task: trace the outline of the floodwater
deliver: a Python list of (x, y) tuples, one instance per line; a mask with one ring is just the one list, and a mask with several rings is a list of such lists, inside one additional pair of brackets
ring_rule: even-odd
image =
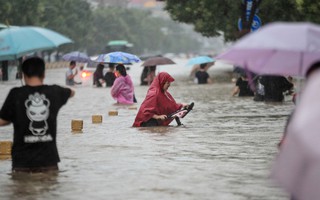
[[(143, 128), (131, 128), (137, 111), (125, 106), (117, 106), (111, 97), (109, 88), (94, 88), (90, 85), (75, 86), (76, 94), (61, 110), (58, 117), (58, 137), (57, 141), (61, 160), (59, 164), (60, 170), (59, 174), (28, 174), (12, 176), (10, 172), (11, 166), (11, 160), (0, 160), (0, 199), (44, 199), (48, 200), (65, 199), (111, 199), (116, 200), (129, 199), (148, 200), (152, 199), (215, 200), (285, 200), (289, 197), (269, 179), (270, 167), (278, 151), (277, 144), (282, 135), (286, 120), (294, 106), (290, 99), (281, 104), (269, 104), (258, 102), (253, 102), (252, 98), (231, 97), (231, 91), (234, 85), (230, 82), (216, 82), (211, 85), (197, 85), (187, 78), (189, 69), (184, 66), (186, 60), (180, 60), (177, 66), (168, 66), (160, 67), (158, 71), (167, 71), (177, 79), (168, 89), (178, 102), (195, 103), (194, 110), (181, 120), (184, 125), (178, 127), (174, 121), (169, 127)], [(133, 65), (129, 71), (135, 84), (135, 92), (138, 103), (135, 105), (138, 109), (145, 96), (148, 86), (139, 86), (139, 78), (142, 68), (138, 65)], [(49, 69), (47, 73), (46, 83), (56, 83), (64, 85), (64, 69)], [(22, 85), (17, 81), (10, 81), (6, 83), (0, 83), (0, 104), (2, 104), (11, 87)], [(81, 119), (84, 124), (83, 133), (71, 133), (71, 119)], [(0, 127), (0, 140), (12, 140), (12, 126)], [(92, 124), (91, 115), (103, 115), (103, 124)], [(112, 110), (118, 110), (119, 116), (113, 116), (107, 114)], [(210, 71), (211, 75), (215, 73), (214, 68)]]

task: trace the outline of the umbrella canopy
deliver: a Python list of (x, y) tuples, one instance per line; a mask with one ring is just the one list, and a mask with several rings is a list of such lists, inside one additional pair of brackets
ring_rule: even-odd
[(0, 31), (0, 60), (14, 60), (27, 54), (38, 51), (51, 49), (56, 48), (60, 45), (73, 42), (72, 40), (54, 31), (45, 28), (29, 26), (23, 27), (12, 27), (6, 28)]
[(129, 64), (136, 63), (141, 61), (139, 57), (135, 55), (123, 52), (117, 51), (118, 52), (113, 52), (106, 54), (100, 54), (97, 59), (94, 60), (97, 62), (109, 63), (122, 64)]
[(207, 56), (200, 56), (192, 58), (188, 61), (187, 65), (192, 65), (201, 64), (213, 62), (216, 61), (212, 58)]
[(172, 60), (168, 58), (164, 57), (157, 56), (159, 57), (152, 57), (147, 59), (142, 65), (143, 66), (151, 66), (162, 65), (177, 64)]
[(310, 23), (298, 22), (300, 23), (284, 22), (275, 22), (264, 26), (260, 29), (245, 36), (234, 44), (228, 51), (219, 55), (217, 59), (225, 60), (254, 72), (261, 74), (285, 75), (296, 76), (304, 76), (308, 68), (315, 62), (320, 60), (320, 26)]
[(73, 51), (73, 52), (68, 53), (62, 56), (62, 59), (66, 61), (72, 61), (83, 62), (83, 63), (91, 61), (90, 60), (90, 59), (87, 54), (77, 51)]

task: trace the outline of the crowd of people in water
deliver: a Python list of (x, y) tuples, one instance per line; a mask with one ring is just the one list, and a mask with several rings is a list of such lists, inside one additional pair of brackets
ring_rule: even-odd
[[(253, 97), (253, 101), (280, 102), (284, 101), (285, 97), (284, 95), (291, 95), (294, 102), (295, 102), (295, 96), (293, 78), (289, 76), (289, 77), (270, 75), (258, 75), (235, 66), (233, 72), (236, 77), (233, 80), (235, 84), (231, 94), (232, 96), (243, 97)], [(117, 103), (124, 104), (130, 104), (137, 103), (134, 94), (134, 87), (130, 75), (127, 74), (126, 67), (122, 64), (116, 64), (112, 63), (108, 64), (108, 71), (104, 74), (105, 64), (100, 63), (96, 66), (96, 70), (93, 74), (93, 85), (96, 87), (111, 87), (111, 94), (113, 98), (117, 100)], [(194, 66), (190, 73), (190, 78), (194, 80), (195, 83), (200, 84), (211, 84), (213, 82), (207, 70), (216, 63), (211, 62), (209, 63), (202, 63)], [(154, 80), (157, 76), (156, 72), (157, 66), (144, 66), (140, 78), (140, 85), (144, 85), (151, 86)], [(66, 85), (80, 84), (74, 80), (78, 70), (72, 71), (75, 67), (75, 61), (71, 61), (66, 74)]]
[[(45, 63), (43, 59), (39, 57), (29, 57), (22, 64), (23, 77), (25, 85), (11, 89), (2, 106), (0, 113), (0, 126), (4, 126), (12, 123), (14, 128), (14, 140), (12, 150), (12, 172), (26, 172), (31, 173), (51, 171), (57, 171), (60, 160), (56, 143), (57, 127), (57, 115), (62, 106), (66, 104), (69, 98), (73, 97), (76, 93), (72, 88), (55, 85), (48, 85), (44, 84), (45, 74)], [(142, 103), (132, 126), (134, 127), (147, 126), (166, 126), (170, 124), (173, 119), (168, 117), (168, 115), (182, 108), (187, 108), (189, 105), (181, 103), (177, 103), (174, 98), (168, 91), (169, 86), (175, 79), (166, 72), (162, 72), (157, 75), (153, 74), (153, 80), (146, 79), (150, 86), (145, 99)], [(104, 65), (100, 62), (97, 66), (93, 76), (93, 85), (100, 88), (104, 82), (107, 87), (111, 87), (111, 96), (120, 104), (130, 105), (136, 102), (133, 84), (131, 78), (123, 64), (109, 65), (109, 71), (103, 76), (103, 71)], [(65, 75), (66, 85), (71, 86), (81, 83), (75, 81), (75, 77), (78, 73), (75, 61), (71, 61)]]

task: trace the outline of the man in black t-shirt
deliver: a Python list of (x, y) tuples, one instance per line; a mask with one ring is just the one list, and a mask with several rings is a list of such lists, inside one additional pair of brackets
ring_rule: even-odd
[(233, 88), (232, 96), (234, 96), (238, 95), (239, 97), (243, 97), (254, 96), (254, 92), (251, 90), (248, 79), (245, 73), (242, 73), (240, 77), (237, 79), (236, 84), (234, 90)]
[(22, 70), (24, 79), (26, 86), (16, 87), (11, 89), (0, 111), (0, 126), (8, 125), (13, 122), (14, 131), (12, 151), (12, 172), (42, 172), (52, 170), (58, 170), (58, 163), (60, 160), (56, 143), (57, 121), (58, 110), (67, 102), (70, 97), (74, 96), (74, 91), (68, 88), (64, 88), (57, 85), (44, 85), (43, 83), (45, 72), (45, 63), (41, 58), (33, 57), (24, 61), (22, 65)]
[(206, 73), (206, 69), (205, 69), (208, 63), (202, 63), (204, 64), (200, 64), (200, 70), (196, 72), (195, 76), (197, 80), (198, 85), (199, 84), (203, 84), (212, 83), (212, 82), (208, 73), (207, 71)]
[(110, 63), (109, 66), (109, 70), (105, 73), (104, 78), (104, 79), (106, 83), (106, 87), (112, 87), (114, 82), (116, 78), (115, 74), (114, 73), (114, 69), (115, 67), (113, 63)]

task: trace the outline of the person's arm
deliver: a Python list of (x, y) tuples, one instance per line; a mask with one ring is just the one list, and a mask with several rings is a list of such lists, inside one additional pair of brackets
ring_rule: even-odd
[(151, 117), (154, 119), (159, 120), (163, 120), (167, 119), (167, 115), (157, 115), (155, 114)]
[(122, 81), (121, 77), (118, 78), (117, 77), (111, 89), (111, 94), (113, 98), (116, 98), (119, 94), (124, 85), (123, 80)]
[(75, 95), (75, 91), (72, 89), (70, 89), (71, 91), (70, 97), (69, 98), (73, 97)]
[(5, 120), (0, 118), (0, 126), (2, 126), (9, 125), (11, 122)]
[(212, 79), (210, 77), (209, 73), (205, 71), (206, 73), (206, 75), (207, 83), (210, 84), (212, 83)]
[(233, 92), (232, 91), (232, 96), (238, 95), (237, 94), (240, 92), (240, 88), (237, 86), (235, 86)]
[(77, 69), (75, 69), (75, 73), (73, 73), (75, 74), (71, 73), (66, 77), (70, 80), (73, 79), (77, 74), (78, 73)]
[(192, 68), (192, 69), (189, 76), (192, 78), (196, 77), (195, 76), (195, 73), (198, 71), (200, 66), (198, 65), (194, 65)]
[(240, 91), (240, 87), (239, 86), (242, 80), (241, 78), (238, 78), (236, 82), (235, 86), (233, 90), (232, 95), (233, 96), (237, 95)]

